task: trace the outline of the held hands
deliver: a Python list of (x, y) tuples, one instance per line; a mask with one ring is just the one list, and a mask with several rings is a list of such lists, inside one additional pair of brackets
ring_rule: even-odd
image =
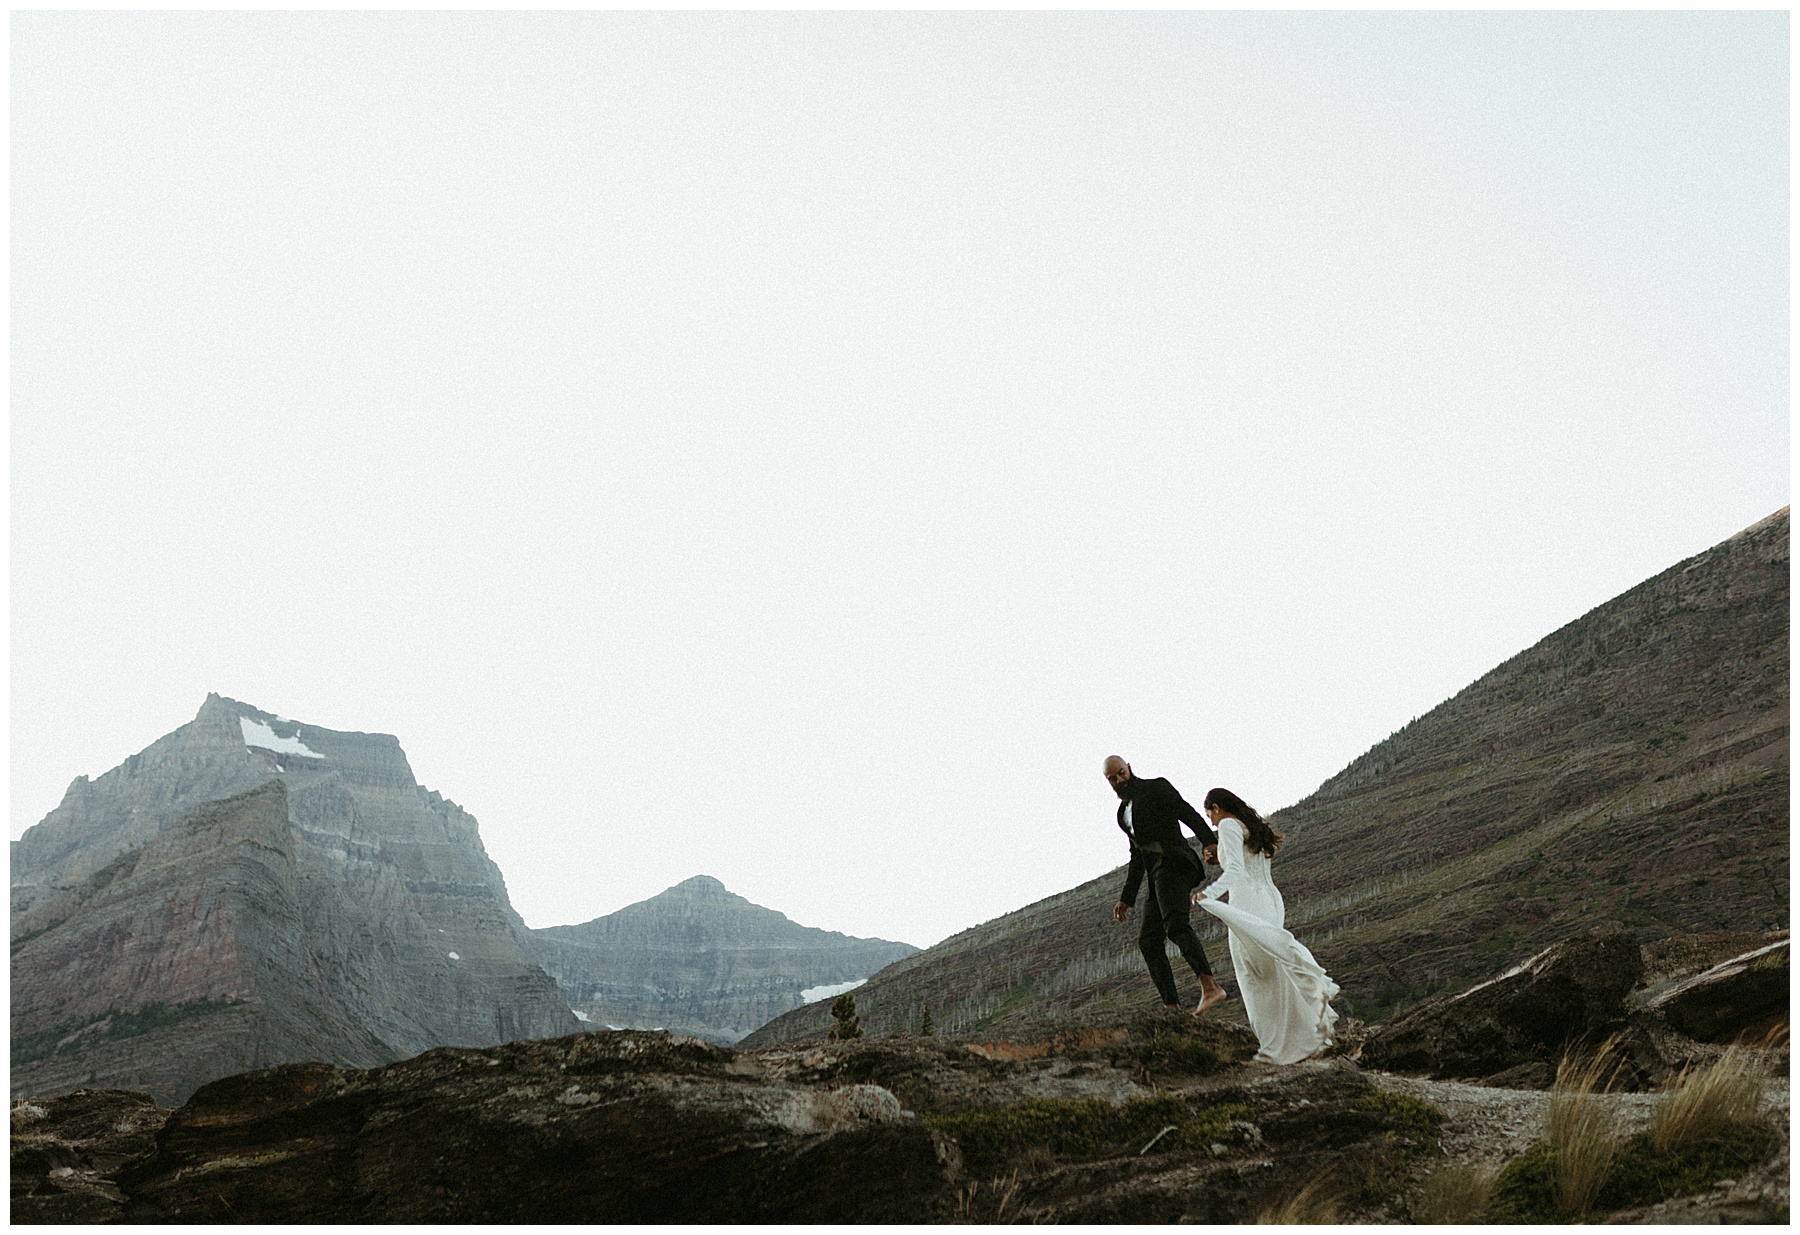
[(1113, 911), (1113, 917), (1116, 922), (1122, 924), (1126, 922), (1128, 918), (1131, 907), (1122, 901), (1115, 904)]
[(1191, 904), (1197, 905), (1202, 901), (1207, 899), (1206, 892), (1199, 890), (1192, 892), (1191, 900)]

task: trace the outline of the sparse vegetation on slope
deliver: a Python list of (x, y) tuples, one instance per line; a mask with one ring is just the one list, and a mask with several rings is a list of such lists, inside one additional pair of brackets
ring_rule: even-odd
[[(1606, 926), (1628, 931), (1639, 941), (1706, 931), (1765, 932), (1785, 925), (1788, 911), (1788, 515), (1786, 511), (1610, 600), (1509, 660), (1356, 759), (1313, 794), (1271, 818), (1288, 836), (1275, 871), (1288, 903), (1288, 922), (1343, 987), (1339, 1010), (1366, 1022), (1382, 1021), (1432, 993), (1463, 988), (1558, 941)], [(1037, 1018), (1122, 1013), (1154, 998), (1136, 949), (1108, 916), (1122, 875), (1116, 871), (944, 941), (877, 974), (857, 992), (865, 1026), (876, 1033), (909, 1031), (928, 1001), (942, 1033), (993, 1033)], [(751, 1046), (822, 1036), (829, 1026), (817, 1010), (805, 1009), (770, 1022), (744, 1041)], [(1225, 979), (1220, 930), (1202, 922), (1199, 932)]]

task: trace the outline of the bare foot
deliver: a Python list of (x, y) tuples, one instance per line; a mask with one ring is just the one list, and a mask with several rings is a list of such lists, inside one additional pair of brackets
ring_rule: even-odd
[(1216, 987), (1212, 990), (1203, 993), (1201, 1000), (1192, 1015), (1197, 1018), (1202, 1016), (1213, 1007), (1227, 998), (1227, 992), (1221, 987)]

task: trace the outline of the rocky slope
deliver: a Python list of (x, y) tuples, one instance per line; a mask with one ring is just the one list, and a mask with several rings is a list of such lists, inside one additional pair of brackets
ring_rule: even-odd
[(555, 984), (519, 945), (522, 927), (467, 812), (417, 785), (395, 738), (306, 727), (212, 694), (193, 721), (94, 781), (79, 778), (56, 810), (12, 846), (12, 1082), (15, 1093), (56, 1094), (85, 1084), (146, 1089), (163, 1101), (180, 1100), (206, 1081), (247, 1068), (305, 1059), (369, 1066), (447, 1044), (474, 1046), (572, 1032), (580, 1027)]
[[(1553, 940), (1605, 925), (1626, 929), (1642, 942), (1692, 932), (1759, 932), (1786, 925), (1788, 910), (1788, 513), (1785, 509), (1710, 550), (1676, 565), (1556, 631), (1374, 747), (1272, 822), (1288, 836), (1275, 865), (1293, 927), (1343, 987), (1342, 1010), (1368, 1022), (1530, 955)], [(1021, 1016), (1067, 1015), (1087, 1006), (1139, 1006), (1155, 999), (1128, 929), (1109, 919), (1123, 873), (1117, 871), (953, 937), (874, 976), (857, 994), (864, 1025), (883, 1032), (912, 1028), (928, 1004), (938, 1025), (958, 1030), (1000, 1027)], [(822, 1036), (830, 1022), (824, 1009), (805, 1008), (778, 1018), (745, 1040), (749, 1047)], [(1222, 934), (1198, 922), (1217, 969), (1230, 973)], [(1255, 804), (1255, 786), (1232, 786)]]
[[(1352, 1064), (1323, 1064), (1271, 1075), (1237, 1069), (1208, 1089), (1169, 1088), (1179, 1073), (1146, 1084), (1140, 1059), (1155, 1033), (1148, 1025), (1097, 1033), (1015, 1059), (989, 1045), (901, 1039), (849, 1043), (829, 1051), (772, 1051), (745, 1055), (680, 1037), (624, 1031), (475, 1051), (441, 1050), (370, 1073), (303, 1064), (216, 1081), (164, 1120), (152, 1151), (120, 1162), (123, 1134), (95, 1145), (93, 1108), (115, 1103), (122, 1124), (141, 1125), (143, 1106), (117, 1090), (15, 1108), (14, 1220), (168, 1222), (922, 1222), (1035, 1217), (1069, 1221), (1246, 1220), (1345, 1156), (1377, 1159), (1384, 1170), (1366, 1186), (1363, 1204), (1379, 1208), (1399, 1193), (1412, 1158), (1427, 1151), (1430, 1133), (1417, 1104), (1393, 1110)], [(1064, 1116), (1068, 1144), (1047, 1141), (1008, 1194), (1011, 1148), (987, 1133), (988, 1115)], [(1214, 1072), (1244, 1044), (1216, 1030), (1184, 1035), (1199, 1070)]]
[(582, 924), (529, 931), (524, 938), (526, 949), (560, 985), (572, 1006), (596, 1025), (624, 1028), (664, 1028), (728, 1045), (777, 1015), (804, 1006), (802, 991), (857, 981), (918, 949), (903, 943), (854, 937), (796, 924), (784, 915), (729, 892), (717, 879), (698, 875), (650, 899)]
[[(210, 1083), (177, 1111), (157, 1110), (142, 1094), (99, 1090), (14, 1104), (12, 1149), (14, 1222), (1282, 1222), (1431, 1220), (1432, 1176), (1454, 1165), (1522, 1162), (1544, 1131), (1544, 1093), (1374, 1070), (1354, 1052), (1283, 1068), (1248, 1061), (1256, 1042), (1243, 1028), (1160, 1011), (1018, 1023), (1007, 1036), (954, 1039), (901, 1035), (739, 1052), (664, 1033), (595, 1033), (481, 1050), (437, 1049), (399, 1064), (361, 1071), (311, 1063), (249, 1073)], [(1788, 1208), (1785, 1047), (1752, 1051), (1763, 1081), (1763, 1121), (1737, 1140), (1735, 1160), (1696, 1160), (1587, 1217), (1614, 1221), (1785, 1222)], [(1640, 980), (1628, 995), (1608, 972), (1619, 952), (1618, 935), (1560, 943), (1523, 978), (1503, 977), (1515, 1010), (1581, 990), (1584, 1017), (1661, 1027), (1650, 992), (1693, 980), (1651, 953), (1629, 959)], [(1719, 1048), (1665, 1032), (1645, 1058), (1651, 1084)], [(1650, 1092), (1619, 1092), (1602, 1099), (1628, 1136), (1660, 1100)], [(1531, 1063), (1545, 1068), (1568, 1043), (1544, 1039)], [(1545, 1005), (1527, 1019), (1549, 1025), (1560, 1011)]]

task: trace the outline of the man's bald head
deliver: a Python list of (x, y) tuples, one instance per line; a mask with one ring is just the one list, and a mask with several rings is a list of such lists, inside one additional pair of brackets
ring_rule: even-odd
[(1103, 763), (1103, 774), (1109, 783), (1116, 787), (1130, 779), (1132, 775), (1130, 765), (1120, 755), (1109, 755)]

